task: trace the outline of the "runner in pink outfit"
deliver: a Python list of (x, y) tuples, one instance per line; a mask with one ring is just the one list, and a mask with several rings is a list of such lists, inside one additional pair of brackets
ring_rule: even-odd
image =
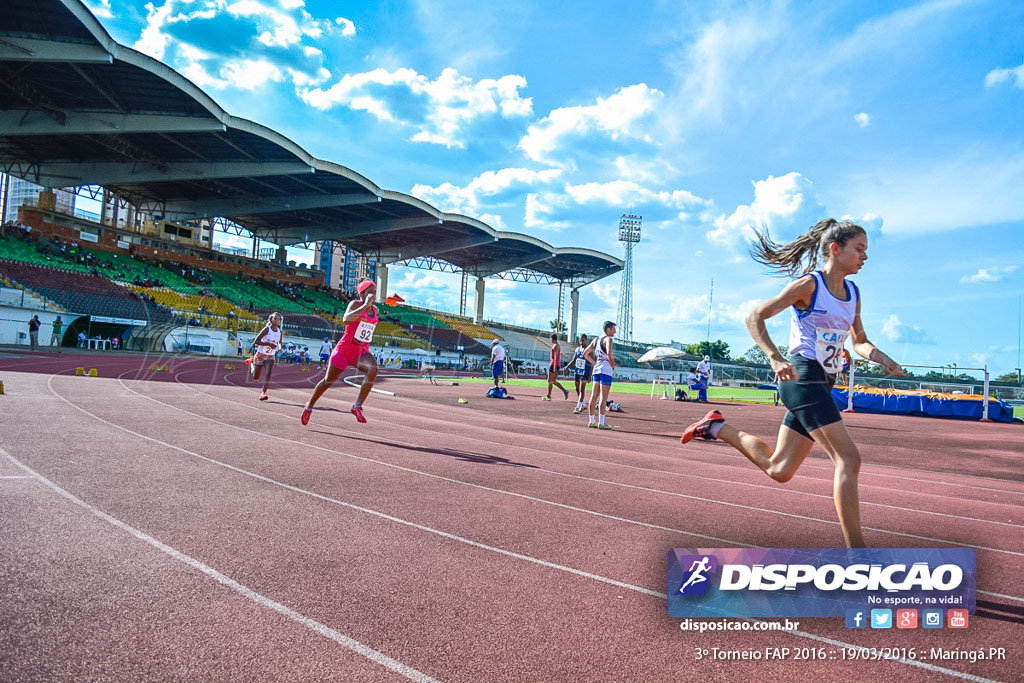
[(374, 384), (378, 370), (377, 363), (369, 349), (375, 327), (378, 321), (377, 309), (373, 304), (376, 292), (376, 286), (372, 280), (363, 280), (357, 285), (358, 299), (349, 303), (344, 315), (345, 331), (330, 357), (326, 375), (316, 386), (310, 399), (302, 413), (301, 420), (303, 425), (308, 424), (313, 407), (326, 390), (335, 383), (345, 369), (352, 365), (365, 374), (356, 402), (350, 410), (359, 423), (366, 423), (362, 407)]

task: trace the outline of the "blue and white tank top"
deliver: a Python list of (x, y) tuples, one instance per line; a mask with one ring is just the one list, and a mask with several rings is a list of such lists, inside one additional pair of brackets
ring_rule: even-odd
[(578, 347), (575, 351), (573, 364), (574, 374), (581, 375), (587, 374), (591, 364), (585, 359), (584, 354), (585, 349), (580, 348)]
[(602, 336), (596, 342), (594, 356), (596, 361), (593, 368), (593, 374), (596, 375), (602, 374), (612, 376), (612, 371), (611, 362), (606, 351), (603, 343), (605, 339), (610, 339), (606, 336)]
[(810, 274), (814, 279), (815, 289), (809, 308), (802, 311), (793, 306), (789, 346), (791, 355), (799, 355), (812, 360), (817, 360), (827, 373), (836, 374), (841, 371), (843, 363), (843, 349), (856, 315), (859, 291), (853, 283), (843, 279), (847, 297), (844, 301), (833, 296), (827, 287), (821, 271), (815, 271)]

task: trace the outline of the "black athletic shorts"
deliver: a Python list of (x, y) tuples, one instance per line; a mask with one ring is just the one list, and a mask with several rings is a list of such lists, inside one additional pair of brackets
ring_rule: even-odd
[(810, 439), (810, 432), (841, 420), (841, 414), (830, 392), (836, 380), (836, 375), (829, 375), (817, 361), (797, 355), (789, 358), (796, 370), (799, 379), (781, 382), (778, 389), (782, 403), (789, 409), (783, 421), (784, 425)]

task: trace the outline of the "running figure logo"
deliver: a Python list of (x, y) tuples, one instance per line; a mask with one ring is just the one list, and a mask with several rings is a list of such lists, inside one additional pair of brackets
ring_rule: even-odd
[(700, 595), (706, 593), (711, 584), (708, 574), (716, 572), (718, 563), (717, 557), (712, 555), (693, 555), (680, 558), (680, 566), (689, 566), (688, 572), (678, 590), (679, 595)]

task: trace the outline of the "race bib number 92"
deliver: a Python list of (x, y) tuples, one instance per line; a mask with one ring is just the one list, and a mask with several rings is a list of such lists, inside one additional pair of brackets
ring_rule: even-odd
[(373, 333), (375, 329), (375, 323), (370, 323), (366, 321), (360, 321), (354, 335), (355, 342), (364, 343), (370, 343), (373, 337)]

